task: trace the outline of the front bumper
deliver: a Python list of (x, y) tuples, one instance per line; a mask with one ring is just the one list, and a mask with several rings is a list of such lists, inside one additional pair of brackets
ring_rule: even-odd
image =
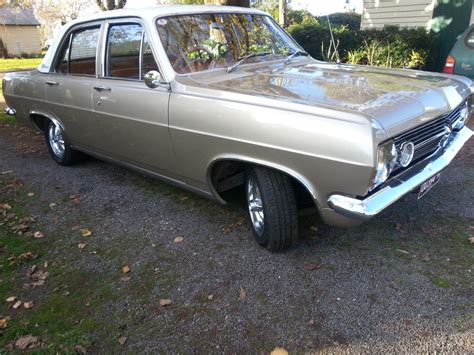
[(328, 205), (336, 212), (347, 217), (364, 221), (373, 217), (394, 203), (405, 195), (417, 189), (421, 184), (435, 175), (447, 167), (461, 149), (465, 143), (469, 140), (473, 133), (469, 128), (465, 127), (462, 130), (454, 134), (450, 143), (441, 155), (436, 156), (430, 160), (420, 162), (412, 168), (387, 182), (385, 187), (375, 193), (364, 199), (360, 199), (337, 194), (331, 195), (328, 201)]

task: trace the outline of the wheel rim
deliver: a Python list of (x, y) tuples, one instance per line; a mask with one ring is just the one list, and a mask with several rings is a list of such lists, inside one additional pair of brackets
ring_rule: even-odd
[(253, 227), (258, 236), (262, 236), (264, 233), (264, 214), (263, 203), (260, 190), (255, 180), (251, 176), (248, 180), (247, 189), (247, 195), (248, 207)]
[(63, 158), (65, 151), (65, 144), (62, 132), (62, 129), (55, 124), (51, 124), (49, 128), (49, 131), (48, 136), (50, 145), (53, 152), (58, 158)]

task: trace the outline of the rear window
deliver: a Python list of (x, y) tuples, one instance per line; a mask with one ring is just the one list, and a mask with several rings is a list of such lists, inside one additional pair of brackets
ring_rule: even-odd
[(470, 47), (474, 49), (474, 29), (470, 31), (466, 38), (466, 44)]

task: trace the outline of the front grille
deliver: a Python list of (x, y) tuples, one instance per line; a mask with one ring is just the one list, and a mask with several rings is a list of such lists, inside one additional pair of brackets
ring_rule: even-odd
[(398, 152), (401, 153), (401, 145), (405, 142), (412, 141), (415, 145), (415, 152), (414, 157), (410, 166), (433, 154), (438, 150), (442, 143), (442, 141), (446, 139), (446, 135), (450, 133), (454, 124), (460, 117), (460, 112), (464, 103), (453, 110), (444, 115), (417, 127), (394, 138), (394, 141)]

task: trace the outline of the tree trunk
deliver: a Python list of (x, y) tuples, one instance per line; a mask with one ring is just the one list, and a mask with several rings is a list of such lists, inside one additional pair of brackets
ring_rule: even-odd
[(279, 22), (281, 26), (286, 27), (287, 23), (287, 11), (286, 0), (279, 0)]
[(233, 6), (250, 7), (250, 0), (206, 0), (203, 2), (207, 5), (222, 5)]

